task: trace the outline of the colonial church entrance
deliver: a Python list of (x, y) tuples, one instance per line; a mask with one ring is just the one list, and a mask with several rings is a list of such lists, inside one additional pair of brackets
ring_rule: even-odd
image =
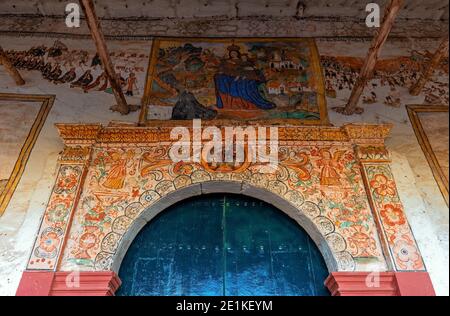
[(122, 284), (116, 295), (189, 295), (193, 296), (208, 295), (239, 295), (243, 296), (274, 295), (294, 295), (309, 296), (329, 294), (323, 283), (329, 273), (321, 254), (314, 243), (303, 229), (286, 215), (267, 203), (247, 197), (234, 195), (206, 195), (200, 197), (184, 201), (171, 207), (147, 224), (136, 237), (123, 260), (119, 274)]

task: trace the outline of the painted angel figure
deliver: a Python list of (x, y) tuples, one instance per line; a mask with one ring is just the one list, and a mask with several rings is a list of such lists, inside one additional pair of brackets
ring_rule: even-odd
[(123, 155), (117, 152), (108, 153), (112, 161), (110, 170), (107, 174), (106, 179), (102, 185), (107, 188), (117, 190), (123, 188), (125, 183), (125, 178), (127, 174), (127, 169), (128, 163), (134, 155), (134, 151), (129, 151)]
[(320, 177), (320, 181), (321, 185), (330, 186), (334, 186), (341, 185), (340, 179), (341, 177), (338, 170), (342, 169), (342, 164), (341, 166), (340, 160), (343, 156), (345, 152), (343, 151), (336, 151), (333, 156), (330, 150), (326, 149), (320, 149), (320, 155), (321, 159), (318, 162), (318, 166), (322, 167)]

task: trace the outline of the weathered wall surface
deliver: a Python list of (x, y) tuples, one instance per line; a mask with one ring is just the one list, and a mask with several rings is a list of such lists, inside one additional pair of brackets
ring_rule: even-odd
[[(355, 0), (351, 1), (345, 0), (143, 0), (139, 1), (129, 0), (114, 1), (108, 0), (97, 0), (96, 3), (98, 15), (103, 18), (151, 17), (185, 18), (215, 16), (243, 17), (250, 16), (279, 16), (284, 17), (288, 16), (303, 17), (351, 17), (364, 18), (365, 8), (361, 1)], [(6, 14), (30, 14), (46, 16), (58, 16), (63, 14), (67, 2), (55, 0), (4, 0), (0, 5), (0, 12)], [(448, 19), (448, 1), (444, 0), (423, 1), (419, 0), (408, 0), (405, 4), (400, 17), (412, 19)], [(389, 1), (385, 0), (373, 1), (383, 6)]]
[[(344, 0), (144, 0), (140, 1), (128, 0), (99, 0), (94, 2), (96, 6), (96, 11), (103, 24), (105, 36), (136, 37), (143, 37), (155, 35), (178, 36), (255, 36), (335, 37), (372, 37), (375, 30), (365, 26), (364, 21), (367, 15), (365, 10), (366, 2), (357, 0), (352, 1)], [(66, 28), (65, 23), (65, 6), (70, 1), (52, 0), (5, 0), (0, 3), (0, 33), (23, 33), (38, 32), (45, 36), (68, 34), (85, 37), (90, 36), (85, 22), (78, 28)], [(392, 31), (390, 37), (418, 38), (436, 38), (448, 34), (448, 12), (449, 4), (447, 0), (422, 1), (418, 0), (406, 0)], [(382, 11), (388, 2), (387, 0), (373, 1), (379, 5)]]
[[(0, 93), (17, 93), (56, 94), (56, 100), (35, 146), (21, 180), (5, 214), (0, 219), (0, 295), (14, 295), (16, 289), (30, 253), (39, 224), (54, 183), (57, 157), (63, 146), (53, 123), (88, 123), (93, 122), (107, 125), (110, 121), (117, 120), (131, 122), (138, 122), (138, 113), (133, 113), (125, 117), (109, 111), (109, 107), (114, 103), (113, 95), (101, 91), (90, 91), (86, 93), (67, 84), (55, 84), (43, 79), (38, 71), (21, 71), (27, 83), (24, 87), (16, 87), (8, 76), (0, 70)], [(383, 100), (389, 93), (389, 88), (376, 88), (379, 99), (373, 104), (365, 105), (366, 112), (360, 116), (345, 117), (331, 111), (331, 107), (344, 104), (349, 92), (347, 88), (337, 91), (336, 98), (327, 98), (331, 123), (337, 126), (352, 122), (381, 123), (394, 123), (393, 133), (386, 143), (393, 154), (392, 168), (407, 215), (437, 292), (441, 295), (448, 295), (448, 208), (443, 199), (426, 160), (417, 141), (406, 113), (405, 104), (423, 104), (425, 96), (409, 97), (406, 88), (399, 88), (397, 93), (401, 100), (399, 107), (384, 105)], [(368, 47), (368, 42), (332, 41), (318, 41), (319, 53), (328, 56), (350, 56), (363, 57)], [(389, 42), (383, 53), (383, 58), (410, 56), (412, 50), (432, 49), (437, 46), (437, 41), (422, 41), (416, 42)], [(0, 40), (4, 49), (25, 50), (41, 44), (52, 46), (55, 39), (32, 37), (19, 38), (2, 36)], [(127, 47), (148, 55), (151, 42), (113, 41), (109, 43), (111, 51), (120, 51)], [(90, 51), (90, 60), (94, 54), (94, 47), (90, 40), (74, 40), (64, 39), (63, 43), (72, 49), (85, 49)], [(88, 66), (80, 66), (76, 75), (81, 75)], [(140, 96), (131, 97), (132, 102), (138, 102)], [(443, 81), (448, 83), (448, 76), (444, 77)]]

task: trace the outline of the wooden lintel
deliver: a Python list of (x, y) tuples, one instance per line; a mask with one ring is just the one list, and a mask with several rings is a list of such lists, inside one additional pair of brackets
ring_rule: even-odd
[(345, 107), (335, 107), (334, 110), (341, 114), (350, 115), (357, 113), (362, 113), (364, 109), (357, 107), (362, 94), (369, 80), (372, 79), (373, 75), (381, 50), (387, 39), (397, 16), (403, 5), (404, 0), (392, 0), (385, 9), (384, 18), (381, 26), (373, 40), (367, 56), (363, 65), (359, 76), (353, 88), (351, 95), (347, 104)]
[(24, 79), (22, 77), (16, 68), (11, 62), (6, 54), (3, 50), (1, 46), (0, 47), (0, 65), (3, 65), (5, 69), (10, 75), (13, 78), (17, 85), (24, 85), (25, 83)]
[(117, 105), (111, 107), (112, 110), (117, 111), (124, 115), (128, 114), (130, 112), (130, 108), (127, 103), (112, 62), (108, 51), (100, 23), (96, 14), (94, 5), (92, 0), (80, 0), (81, 5), (93, 39), (96, 46), (97, 52), (102, 64), (102, 66), (109, 81), (117, 103)]

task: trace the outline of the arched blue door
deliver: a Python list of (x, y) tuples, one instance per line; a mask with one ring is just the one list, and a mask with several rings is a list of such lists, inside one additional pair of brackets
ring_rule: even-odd
[(144, 227), (132, 243), (122, 263), (119, 274), (122, 284), (116, 295), (186, 295), (190, 296), (213, 295), (253, 296), (330, 295), (323, 284), (328, 274), (324, 260), (316, 246), (304, 230), (295, 222), (271, 205), (248, 197), (231, 195), (207, 195), (179, 203), (163, 212)]

